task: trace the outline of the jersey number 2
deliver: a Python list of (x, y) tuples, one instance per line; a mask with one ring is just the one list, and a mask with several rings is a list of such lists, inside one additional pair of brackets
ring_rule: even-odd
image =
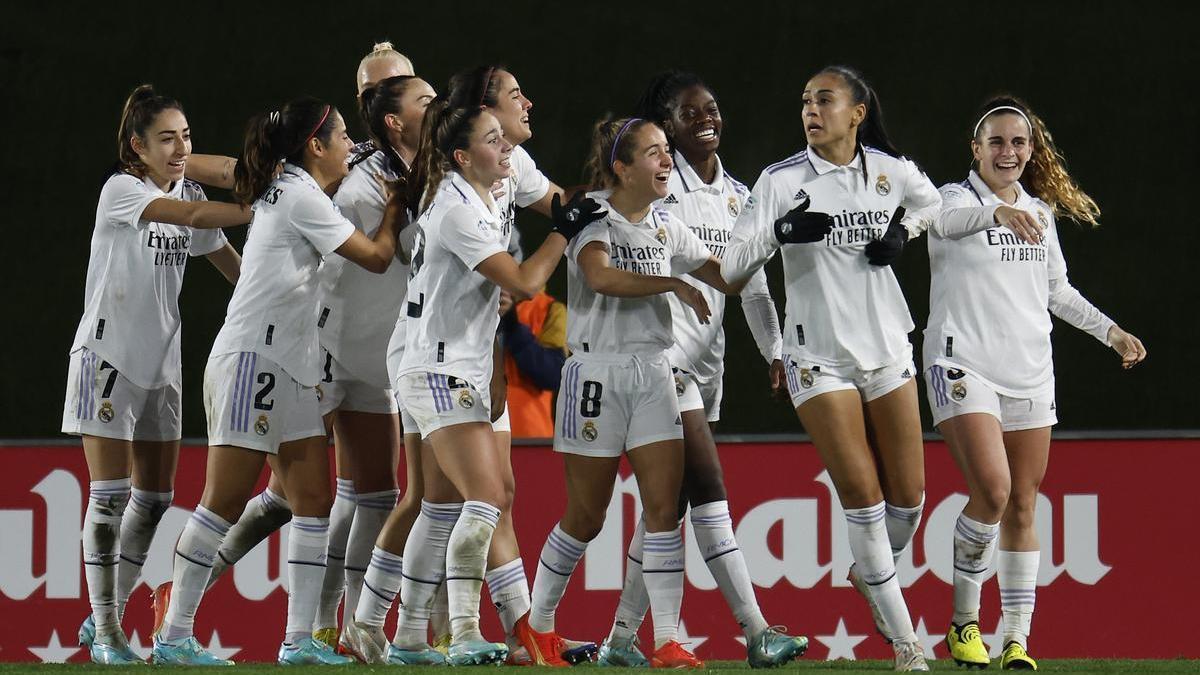
[(258, 383), (264, 385), (257, 393), (254, 400), (254, 408), (268, 411), (273, 409), (273, 399), (266, 401), (266, 396), (272, 391), (275, 384), (275, 377), (273, 373), (267, 372), (260, 372), (257, 377)]

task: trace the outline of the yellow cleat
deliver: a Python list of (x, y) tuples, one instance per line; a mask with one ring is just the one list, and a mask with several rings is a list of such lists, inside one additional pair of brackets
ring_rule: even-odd
[(1005, 647), (1001, 659), (1001, 668), (1004, 670), (1038, 670), (1037, 662), (1029, 656), (1024, 647), (1014, 641), (1010, 641)]
[(977, 621), (971, 621), (959, 626), (952, 624), (947, 634), (945, 641), (950, 655), (958, 665), (970, 668), (983, 669), (988, 667), (990, 661), (988, 651), (982, 641), (979, 627)]
[(440, 653), (444, 656), (448, 655), (452, 640), (452, 634), (445, 634), (436, 637), (432, 646), (434, 650)]
[(312, 635), (313, 639), (326, 645), (333, 649), (337, 648), (339, 636), (338, 629), (336, 626), (317, 629), (313, 631)]

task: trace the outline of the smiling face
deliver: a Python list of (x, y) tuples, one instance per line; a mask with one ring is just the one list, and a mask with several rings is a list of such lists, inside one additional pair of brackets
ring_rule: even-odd
[(1024, 118), (1013, 112), (998, 112), (988, 116), (980, 126), (977, 137), (972, 141), (972, 148), (980, 176), (994, 192), (1013, 186), (1019, 180), (1032, 154), (1033, 148), (1029, 127)]
[(497, 70), (493, 77), (497, 82), (497, 102), (487, 110), (499, 120), (508, 141), (514, 145), (519, 145), (531, 138), (532, 134), (529, 118), (529, 111), (534, 103), (524, 95), (514, 75), (504, 70)]
[(692, 158), (703, 157), (716, 152), (719, 146), (723, 125), (719, 107), (712, 93), (705, 86), (695, 85), (681, 91), (676, 99), (676, 103), (667, 122), (669, 134), (676, 148), (687, 157)]
[(820, 73), (808, 82), (803, 93), (803, 108), (802, 119), (808, 144), (816, 148), (832, 146), (848, 139), (856, 140), (858, 127), (866, 117), (866, 104), (855, 102), (851, 91), (842, 77), (834, 73)]
[(189, 127), (183, 112), (174, 108), (168, 108), (159, 113), (146, 131), (144, 137), (134, 136), (130, 139), (131, 146), (146, 170), (147, 174), (156, 185), (165, 190), (172, 184), (184, 177), (187, 160), (191, 153), (192, 146)]
[(470, 135), (470, 142), (468, 148), (453, 151), (454, 161), (465, 178), (474, 184), (489, 187), (497, 181), (509, 176), (511, 168), (510, 159), (513, 146), (506, 138), (501, 125), (495, 116), (485, 111), (475, 118)]
[(648, 204), (666, 196), (668, 192), (668, 182), (673, 163), (665, 134), (659, 126), (650, 122), (640, 126), (636, 131), (626, 132), (632, 136), (628, 141), (633, 149), (630, 163), (617, 158), (613, 165), (613, 170), (617, 177), (617, 184), (613, 190), (627, 191), (634, 202)]
[(315, 137), (309, 141), (309, 160), (313, 162), (322, 175), (333, 177), (344, 176), (348, 173), (348, 158), (353, 146), (353, 142), (346, 133), (346, 126), (340, 113), (331, 109), (330, 114), (334, 121), (334, 126), (327, 142)]

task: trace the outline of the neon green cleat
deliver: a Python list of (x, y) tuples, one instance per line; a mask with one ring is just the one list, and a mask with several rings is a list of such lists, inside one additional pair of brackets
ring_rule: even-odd
[(444, 656), (448, 655), (450, 646), (452, 641), (452, 635), (448, 633), (442, 635), (436, 636), (431, 648)]
[(331, 648), (336, 648), (339, 639), (339, 635), (337, 627), (330, 627), (320, 628), (313, 631), (312, 638), (327, 645)]
[(987, 648), (982, 641), (978, 621), (971, 621), (959, 626), (952, 623), (945, 639), (945, 643), (952, 658), (958, 665), (970, 668), (983, 669), (987, 668), (990, 662)]
[(1001, 657), (1001, 668), (1004, 670), (1037, 670), (1038, 668), (1036, 661), (1028, 655), (1024, 647), (1014, 641), (1010, 641), (1005, 647)]

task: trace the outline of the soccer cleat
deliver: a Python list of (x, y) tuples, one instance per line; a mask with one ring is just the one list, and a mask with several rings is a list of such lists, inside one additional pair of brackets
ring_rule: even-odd
[(610, 637), (604, 640), (599, 649), (596, 664), (601, 667), (620, 667), (643, 668), (651, 665), (638, 646), (638, 639), (636, 635), (627, 639), (614, 639)]
[(95, 625), (93, 615), (89, 614), (82, 623), (78, 631), (79, 646), (90, 649), (95, 639)]
[(99, 638), (93, 641), (89, 648), (92, 663), (103, 665), (141, 665), (146, 663), (132, 650), (124, 633), (118, 630), (110, 635)]
[(311, 638), (304, 638), (292, 644), (285, 643), (281, 644), (277, 658), (277, 663), (282, 666), (322, 665), (344, 665), (353, 663), (355, 659), (337, 654), (329, 645)]
[(448, 655), (450, 646), (452, 642), (452, 635), (448, 633), (435, 637), (432, 648), (444, 655)]
[(1038, 668), (1036, 661), (1028, 655), (1024, 647), (1015, 641), (1011, 641), (1006, 644), (1001, 657), (1001, 668), (1004, 670), (1037, 670)]
[(924, 655), (922, 646), (915, 639), (910, 641), (897, 640), (892, 642), (895, 655), (895, 671), (909, 672), (914, 671), (930, 671)]
[(780, 666), (802, 656), (808, 647), (808, 639), (803, 636), (789, 636), (784, 633), (785, 628), (781, 627), (768, 627), (747, 642), (747, 660), (751, 668), (767, 668)]
[(155, 664), (166, 665), (195, 666), (231, 666), (235, 665), (233, 661), (217, 657), (203, 648), (193, 636), (178, 642), (165, 642), (155, 636), (150, 662)]
[(564, 650), (560, 653), (563, 660), (572, 665), (576, 665), (594, 660), (596, 657), (598, 650), (596, 643), (589, 641), (578, 641), (562, 638)]
[(505, 666), (528, 666), (532, 665), (532, 661), (525, 647), (520, 645), (518, 641), (517, 646), (509, 645), (509, 652), (504, 662)]
[(172, 581), (167, 581), (154, 589), (151, 594), (152, 609), (154, 616), (153, 622), (152, 635), (157, 636), (165, 619), (169, 606), (172, 587)]
[(327, 627), (314, 630), (312, 634), (312, 638), (317, 641), (325, 644), (332, 649), (336, 649), (339, 639), (338, 631), (337, 627)]
[(352, 621), (346, 625), (339, 640), (339, 646), (362, 662), (370, 664), (382, 664), (387, 662), (388, 641), (382, 627), (374, 627)]
[(390, 665), (441, 666), (448, 665), (447, 657), (435, 648), (427, 646), (421, 649), (412, 650), (400, 648), (393, 644), (389, 644), (387, 650), (386, 663)]
[(459, 666), (501, 664), (506, 658), (508, 654), (508, 647), (503, 643), (495, 643), (482, 640), (469, 640), (452, 644), (449, 649), (449, 653), (446, 659), (450, 666)]
[(982, 641), (978, 621), (970, 621), (960, 626), (952, 624), (946, 636), (945, 643), (951, 656), (958, 665), (970, 668), (983, 669), (987, 668), (990, 662), (988, 651)]
[(855, 569), (856, 565), (852, 563), (848, 571), (847, 580), (851, 582), (852, 586), (861, 594), (866, 601), (871, 611), (877, 633), (882, 636), (888, 644), (892, 644), (893, 640), (888, 635), (886, 629), (886, 624), (881, 613), (877, 605), (871, 596), (869, 587), (857, 574)]
[(528, 622), (528, 613), (517, 620), (513, 629), (515, 637), (527, 651), (532, 665), (537, 665), (555, 667), (570, 667), (569, 663), (563, 659), (562, 654), (566, 649), (563, 639), (553, 632), (541, 633), (532, 629)]
[(689, 669), (704, 668), (704, 662), (697, 658), (677, 641), (672, 640), (659, 647), (652, 655), (650, 661), (651, 667), (656, 668)]

